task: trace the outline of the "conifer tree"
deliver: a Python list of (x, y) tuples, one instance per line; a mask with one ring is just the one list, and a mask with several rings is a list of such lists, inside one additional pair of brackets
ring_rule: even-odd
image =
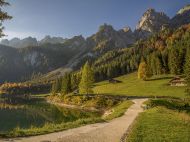
[(168, 63), (169, 61), (169, 65), (170, 73), (173, 74), (180, 74), (180, 61), (177, 49), (174, 47), (173, 46), (169, 53), (169, 59)]
[(79, 86), (79, 93), (82, 94), (88, 94), (93, 93), (92, 88), (92, 86), (94, 82), (94, 74), (92, 69), (88, 62), (87, 61), (82, 69), (82, 76)]
[(61, 93), (65, 94), (69, 94), (67, 93), (71, 92), (71, 75), (69, 73), (65, 73), (64, 78), (63, 76), (62, 82)]
[(62, 84), (62, 78), (57, 78), (59, 79), (56, 79), (54, 83), (52, 85), (51, 91), (52, 95), (56, 95), (56, 94), (61, 92)]
[(187, 84), (187, 92), (189, 96), (190, 94), (190, 50), (189, 48), (186, 54), (186, 59), (184, 60), (186, 60), (185, 64), (185, 68), (184, 71), (185, 69), (185, 73)]
[(162, 73), (162, 65), (159, 58), (157, 56), (155, 61), (156, 65), (156, 74), (159, 75)]
[(145, 80), (146, 79), (147, 65), (144, 60), (142, 60), (139, 66), (138, 71), (138, 79), (142, 79)]
[(147, 61), (147, 65), (146, 76), (149, 78), (153, 75), (151, 67), (151, 56), (150, 55), (146, 57), (148, 58), (146, 59)]
[[(5, 36), (3, 32), (4, 27), (2, 25), (3, 21), (6, 20), (13, 18), (7, 14), (8, 13), (1, 10), (0, 11), (0, 22), (1, 20), (0, 25), (0, 37)], [(7, 6), (10, 4), (4, 0), (0, 0), (0, 8), (2, 9), (3, 6)]]
[(54, 83), (52, 85), (51, 91), (52, 95), (56, 95), (56, 93), (58, 93), (59, 86), (58, 83), (58, 79), (56, 79)]

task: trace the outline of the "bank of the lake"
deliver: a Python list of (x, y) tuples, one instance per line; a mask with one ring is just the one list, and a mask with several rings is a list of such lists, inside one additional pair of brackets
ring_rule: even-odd
[[(108, 99), (97, 98), (95, 98), (84, 101), (83, 99), (83, 104), (89, 104), (84, 107), (80, 104), (76, 105), (72, 104), (67, 104), (67, 107), (63, 107), (66, 105), (60, 102), (56, 105), (48, 102), (43, 99), (37, 99), (37, 101), (28, 102), (23, 104), (12, 105), (8, 104), (0, 105), (0, 116), (1, 114), (0, 123), (1, 126), (0, 131), (0, 137), (16, 137), (31, 136), (50, 133), (64, 130), (81, 126), (88, 124), (91, 124), (99, 122), (103, 122), (114, 118), (123, 115), (126, 110), (132, 103), (131, 101), (116, 101)], [(72, 98), (77, 100), (80, 99), (76, 96), (72, 96)], [(76, 106), (71, 108), (70, 106)], [(92, 109), (94, 107), (95, 111)]]

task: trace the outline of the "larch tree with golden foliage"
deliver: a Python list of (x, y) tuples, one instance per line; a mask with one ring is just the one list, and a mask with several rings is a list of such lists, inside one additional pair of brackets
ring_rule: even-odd
[(138, 69), (138, 79), (142, 79), (145, 80), (146, 79), (147, 71), (147, 65), (145, 61), (141, 61), (141, 62)]
[(87, 61), (82, 69), (82, 75), (81, 80), (79, 86), (79, 93), (82, 94), (88, 94), (93, 93), (92, 87), (94, 82), (94, 73), (91, 67)]

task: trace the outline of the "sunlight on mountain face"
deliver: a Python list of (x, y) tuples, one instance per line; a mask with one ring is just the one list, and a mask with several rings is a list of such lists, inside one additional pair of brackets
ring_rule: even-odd
[(188, 0), (157, 1), (135, 0), (131, 1), (113, 0), (106, 1), (98, 0), (86, 1), (47, 0), (45, 2), (34, 0), (22, 1), (18, 0), (10, 1), (10, 5), (6, 0), (0, 0), (0, 18), (1, 22), (0, 27), (0, 117), (0, 140), (7, 141), (16, 137), (15, 142), (26, 141), (57, 141), (64, 142), (68, 141), (87, 142), (114, 142), (122, 140), (128, 142), (143, 142), (178, 141), (189, 142), (190, 120), (190, 26), (190, 6)]

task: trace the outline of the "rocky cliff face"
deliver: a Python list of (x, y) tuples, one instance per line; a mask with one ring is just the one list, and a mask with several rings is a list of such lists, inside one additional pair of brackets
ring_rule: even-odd
[(169, 26), (170, 22), (170, 18), (165, 14), (162, 12), (157, 12), (153, 9), (148, 9), (143, 15), (136, 27), (135, 34), (137, 39), (141, 38), (145, 38), (154, 33), (156, 33), (160, 31), (164, 28), (168, 26)]
[(171, 20), (171, 25), (175, 28), (176, 28), (182, 25), (190, 23), (190, 5), (187, 5), (185, 6), (177, 12), (177, 13)]
[(39, 44), (46, 44), (50, 43), (51, 44), (63, 43), (68, 39), (65, 39), (61, 37), (52, 37), (48, 35), (46, 36), (41, 40), (40, 39)]
[[(70, 39), (66, 39), (58, 37), (53, 37), (47, 36), (39, 42), (34, 38), (30, 37), (23, 39), (15, 38), (11, 40), (2, 40), (1, 44), (5, 45), (20, 48), (17, 49), (0, 45), (0, 81), (9, 80), (13, 81), (19, 79), (23, 76), (30, 76), (33, 72), (37, 73), (39, 72), (46, 73), (52, 71), (47, 78), (50, 78), (50, 76), (55, 76), (59, 75), (62, 76), (66, 69), (72, 70), (73, 69), (79, 69), (87, 59), (92, 58), (98, 58), (106, 52), (112, 50), (128, 47), (132, 44), (134, 44), (137, 40), (144, 39), (151, 35), (160, 31), (168, 26), (172, 28), (173, 27), (175, 28), (184, 24), (190, 23), (190, 5), (183, 7), (171, 20), (168, 16), (161, 12), (157, 12), (153, 9), (148, 9), (143, 15), (136, 27), (134, 32), (128, 27), (119, 30), (115, 30), (111, 25), (105, 24), (99, 27), (99, 30), (94, 34), (86, 39), (81, 36), (75, 36)], [(18, 71), (14, 71), (15, 68)]]
[(153, 33), (160, 31), (164, 25), (169, 25), (170, 21), (170, 19), (167, 15), (162, 12), (157, 12), (153, 9), (148, 9), (143, 15), (141, 19), (138, 24), (137, 23), (136, 29), (139, 30), (147, 31)]
[(111, 50), (115, 48), (122, 48), (127, 47), (131, 44), (135, 42), (135, 37), (134, 39), (133, 33), (130, 28), (127, 27), (118, 31), (114, 29), (111, 25), (103, 24), (105, 25), (100, 26), (98, 32), (87, 39), (88, 47), (89, 47), (94, 51), (100, 53), (110, 50)]

